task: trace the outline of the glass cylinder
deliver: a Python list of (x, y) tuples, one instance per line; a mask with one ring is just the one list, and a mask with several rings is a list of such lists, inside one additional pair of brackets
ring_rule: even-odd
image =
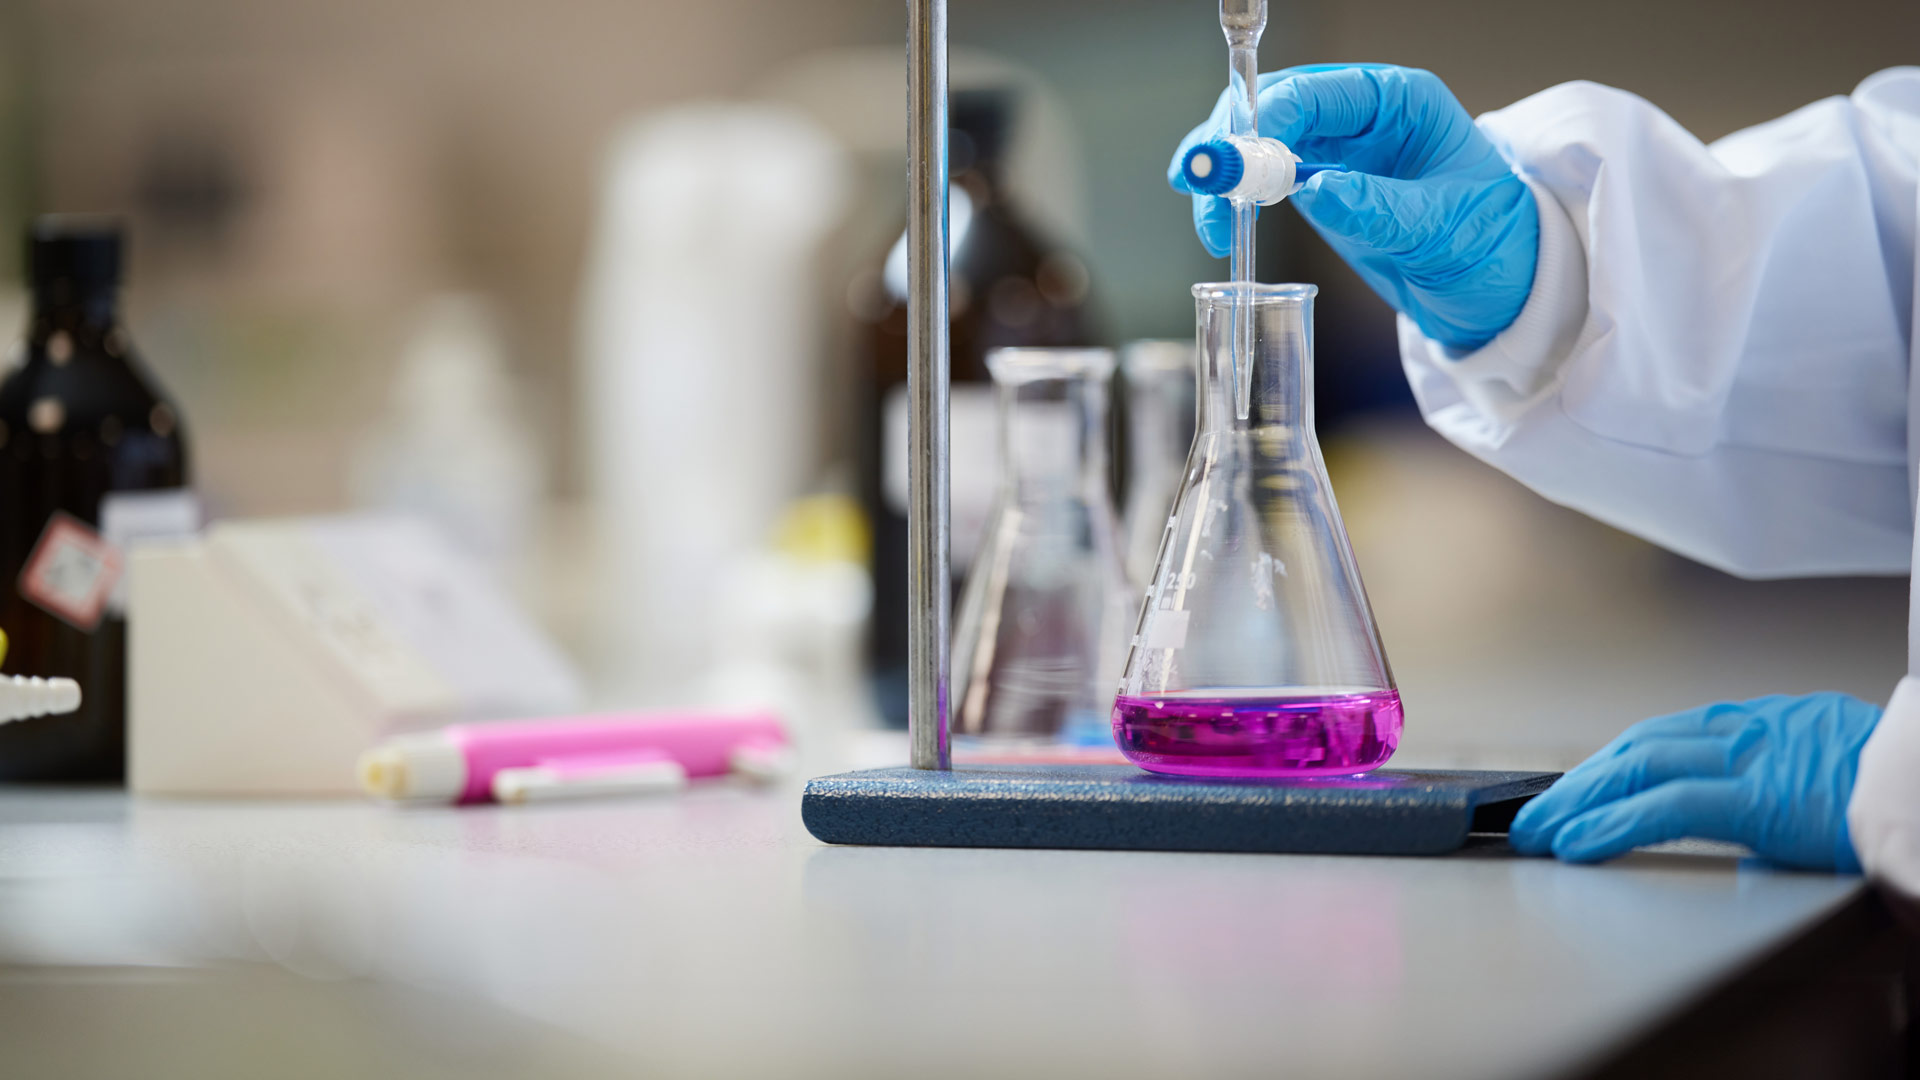
[(1130, 343), (1121, 351), (1120, 366), (1125, 408), (1126, 481), (1122, 517), (1125, 540), (1125, 566), (1130, 580), (1143, 588), (1152, 576), (1156, 556), (1184, 473), (1184, 465), (1194, 437), (1196, 421), (1194, 348), (1191, 340), (1147, 340)]
[(954, 637), (952, 731), (961, 738), (1112, 745), (1108, 719), (1136, 605), (1122, 568), (1118, 526), (1109, 495), (1107, 406), (1114, 360), (1110, 349), (995, 349), (986, 360), (995, 388), (1001, 463), (994, 505), (962, 599)]
[[(1198, 428), (1129, 653), (1112, 719), (1116, 739), (1127, 758), (1152, 771), (1189, 775), (1302, 776), (1355, 774), (1386, 762), (1401, 738), (1401, 703), (1321, 457), (1312, 411), (1312, 285), (1196, 284)], [(1251, 390), (1246, 418), (1237, 415), (1234, 380), (1235, 301), (1252, 312)]]

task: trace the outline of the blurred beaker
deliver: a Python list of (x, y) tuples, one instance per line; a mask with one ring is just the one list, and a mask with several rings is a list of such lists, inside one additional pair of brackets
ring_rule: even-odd
[(1110, 349), (995, 349), (986, 360), (995, 388), (1001, 464), (993, 509), (962, 599), (953, 645), (953, 730), (959, 737), (1111, 746), (1108, 718), (1128, 630), (1138, 610), (1122, 566), (1119, 531), (1109, 494), (1107, 409), (1114, 359)]
[[(1196, 284), (1198, 427), (1165, 544), (1161, 549), (1112, 715), (1121, 751), (1144, 769), (1190, 775), (1305, 776), (1360, 773), (1384, 763), (1398, 744), (1402, 720), (1400, 700), (1324, 466), (1312, 419), (1312, 285)], [(1245, 305), (1250, 292), (1253, 339), (1251, 407), (1245, 420), (1236, 416), (1231, 355), (1236, 297)]]
[(1126, 486), (1123, 509), (1126, 568), (1129, 580), (1143, 589), (1152, 576), (1155, 561), (1180, 484), (1196, 425), (1193, 340), (1142, 340), (1127, 345), (1121, 352), (1120, 371), (1125, 403)]

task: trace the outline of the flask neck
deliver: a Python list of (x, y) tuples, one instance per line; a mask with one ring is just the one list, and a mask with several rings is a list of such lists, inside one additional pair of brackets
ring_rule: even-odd
[[(1311, 437), (1313, 430), (1312, 387), (1312, 294), (1259, 294), (1249, 303), (1238, 305), (1224, 289), (1219, 294), (1200, 296), (1197, 306), (1197, 430), (1202, 434), (1259, 429), (1285, 428), (1292, 435)], [(1245, 419), (1240, 417), (1235, 404), (1239, 364), (1251, 362), (1249, 405)], [(1236, 320), (1250, 317), (1253, 325), (1251, 358), (1239, 357), (1236, 347)]]

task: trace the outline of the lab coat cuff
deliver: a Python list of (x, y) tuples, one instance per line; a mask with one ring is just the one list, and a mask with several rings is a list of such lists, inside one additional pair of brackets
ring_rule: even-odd
[(1418, 393), (1421, 381), (1414, 367), (1442, 373), (1480, 417), (1503, 428), (1556, 384), (1561, 370), (1573, 354), (1588, 313), (1586, 251), (1567, 211), (1548, 188), (1522, 175), (1533, 195), (1539, 218), (1539, 246), (1533, 283), (1527, 300), (1515, 321), (1481, 349), (1462, 353), (1445, 347), (1422, 334), (1409, 317), (1399, 317), (1401, 350)]
[(1920, 898), (1920, 679), (1909, 675), (1898, 684), (1883, 716), (1861, 752), (1853, 791), (1847, 808), (1847, 823), (1854, 847), (1866, 874), (1911, 897)]

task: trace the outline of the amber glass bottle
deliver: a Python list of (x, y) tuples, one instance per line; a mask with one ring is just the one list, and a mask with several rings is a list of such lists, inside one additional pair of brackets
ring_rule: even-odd
[[(993, 392), (984, 356), (1002, 346), (1070, 346), (1099, 344), (1089, 307), (1088, 275), (1083, 262), (1036, 230), (1007, 198), (1002, 167), (1013, 120), (1014, 95), (1004, 89), (955, 91), (949, 104), (952, 256), (950, 310), (952, 552), (955, 590), (961, 585), (989, 510), (996, 479)], [(896, 727), (906, 724), (907, 522), (906, 424), (907, 326), (904, 236), (885, 260), (853, 285), (851, 296), (856, 314), (864, 323), (862, 497), (874, 526), (873, 565), (875, 591), (870, 655), (881, 714)]]
[[(124, 777), (126, 628), (117, 586), (124, 560), (102, 534), (104, 517), (135, 518), (172, 498), (187, 499), (187, 449), (179, 413), (140, 366), (117, 314), (124, 240), (119, 225), (106, 218), (51, 217), (33, 223), (26, 243), (33, 304), (24, 348), (0, 385), (0, 624), (12, 642), (4, 662), (7, 673), (75, 677), (83, 686), (80, 712), (0, 726), (0, 780), (120, 780)], [(125, 511), (147, 499), (140, 514)]]

